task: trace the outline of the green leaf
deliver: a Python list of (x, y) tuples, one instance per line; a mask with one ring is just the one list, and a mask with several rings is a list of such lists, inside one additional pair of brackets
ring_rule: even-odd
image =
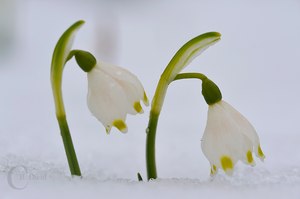
[(84, 21), (80, 20), (75, 23), (66, 30), (60, 38), (57, 43), (54, 50), (52, 58), (51, 69), (51, 81), (54, 98), (55, 102), (56, 110), (56, 114), (59, 115), (64, 115), (65, 113), (62, 97), (61, 89), (62, 79), (63, 70), (72, 46), (74, 38), (76, 33), (79, 29), (84, 23)]
[(182, 46), (177, 52), (171, 60), (168, 65), (163, 74), (164, 75), (166, 80), (170, 83), (176, 76), (179, 73), (195, 58), (202, 53), (202, 52), (215, 43), (220, 40), (221, 34), (217, 32), (209, 32), (198, 36), (192, 39)]

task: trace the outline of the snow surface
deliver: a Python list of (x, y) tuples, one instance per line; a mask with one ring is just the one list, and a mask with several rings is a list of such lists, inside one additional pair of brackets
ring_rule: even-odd
[[(183, 2), (178, 0), (152, 1), (98, 1), (10, 1), (0, 1), (0, 7), (4, 8), (10, 2), (7, 20), (11, 21), (11, 26), (7, 30), (11, 36), (9, 52), (0, 49), (0, 125), (0, 199), (27, 198), (187, 198), (300, 198), (300, 128), (299, 124), (300, 100), (299, 80), (300, 28), (300, 4), (299, 0), (273, 1), (204, 1), (188, 0)], [(57, 41), (64, 30), (78, 19), (84, 19), (86, 23), (79, 32), (73, 47), (91, 51), (101, 59), (124, 67), (136, 74), (143, 83), (150, 99), (153, 97), (157, 81), (164, 68), (177, 50), (188, 40), (204, 32), (215, 31), (222, 33), (222, 40), (195, 59), (184, 71), (196, 71), (204, 73), (218, 84), (223, 94), (223, 98), (246, 116), (257, 129), (266, 158), (264, 163), (256, 159), (257, 166), (251, 167), (238, 163), (232, 178), (221, 172), (213, 180), (209, 176), (209, 164), (201, 151), (200, 140), (205, 127), (207, 107), (202, 97), (200, 83), (195, 80), (174, 82), (169, 88), (159, 122), (157, 138), (157, 162), (159, 179), (151, 182), (138, 182), (136, 175), (138, 171), (146, 179), (145, 160), (145, 130), (148, 121), (149, 107), (145, 109), (145, 114), (137, 116), (128, 116), (127, 120), (129, 132), (124, 135), (113, 129), (110, 135), (106, 135), (104, 127), (90, 114), (86, 105), (87, 82), (86, 77), (72, 60), (67, 66), (64, 75), (63, 90), (67, 116), (79, 162), (83, 175), (83, 179), (70, 177), (67, 163), (55, 116), (49, 75), (52, 51)]]

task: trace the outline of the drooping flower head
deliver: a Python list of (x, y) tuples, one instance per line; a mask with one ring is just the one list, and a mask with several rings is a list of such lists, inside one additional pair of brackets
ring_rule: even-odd
[(127, 126), (125, 122), (127, 114), (132, 114), (143, 113), (143, 110), (140, 101), (143, 101), (148, 107), (149, 102), (143, 87), (138, 78), (127, 70), (123, 68), (99, 61), (98, 63), (90, 53), (83, 51), (73, 51), (77, 62), (84, 71), (87, 72), (88, 84), (88, 92), (87, 101), (89, 109), (94, 116), (104, 125), (104, 126), (108, 134), (113, 126), (120, 130), (123, 133), (127, 132)]
[(127, 132), (127, 126), (125, 122), (126, 116), (128, 113), (131, 114), (144, 113), (140, 101), (142, 100), (146, 106), (148, 104), (148, 100), (146, 94), (142, 85), (136, 76), (123, 68), (102, 62), (99, 62), (88, 74), (88, 106), (90, 110), (97, 119), (102, 122), (106, 129), (107, 133), (109, 133), (112, 126), (114, 126), (122, 132)]
[(254, 152), (262, 161), (265, 157), (260, 146), (259, 138), (254, 128), (247, 119), (230, 105), (222, 100), (222, 96), (220, 91), (216, 85), (208, 79), (203, 81), (202, 88), (202, 92), (207, 103), (209, 105), (207, 123), (202, 140), (201, 144), (203, 152), (210, 163), (211, 167), (211, 175), (215, 175), (220, 167), (222, 169), (228, 174), (232, 174), (235, 164), (240, 160), (247, 164), (254, 166), (255, 164), (252, 154)]

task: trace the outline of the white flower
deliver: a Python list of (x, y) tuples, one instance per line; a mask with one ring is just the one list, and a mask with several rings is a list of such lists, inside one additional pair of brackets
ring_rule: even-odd
[(88, 78), (88, 95), (87, 99), (89, 108), (93, 115), (105, 126), (107, 133), (109, 133), (113, 125), (114, 126), (124, 133), (127, 132), (127, 126), (125, 122), (127, 113), (132, 114), (143, 113), (142, 107), (140, 103), (141, 99), (145, 105), (148, 105), (148, 100), (143, 87), (137, 77), (128, 71), (120, 67), (105, 63), (101, 62), (95, 65), (92, 70), (88, 72), (87, 76)]
[(207, 123), (201, 144), (203, 152), (210, 163), (211, 167), (211, 175), (215, 175), (219, 168), (223, 169), (227, 174), (231, 175), (235, 164), (240, 160), (247, 164), (254, 166), (255, 164), (252, 154), (253, 151), (262, 161), (265, 157), (260, 146), (259, 138), (253, 126), (249, 123), (247, 119), (243, 116), (229, 104), (222, 100), (209, 106)]

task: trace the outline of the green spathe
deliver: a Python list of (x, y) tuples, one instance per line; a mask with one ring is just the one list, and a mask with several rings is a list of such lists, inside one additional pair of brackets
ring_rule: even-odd
[(97, 62), (96, 58), (89, 52), (88, 51), (78, 50), (72, 50), (69, 55), (68, 58), (68, 60), (72, 58), (74, 56), (77, 63), (83, 71), (88, 72), (89, 72), (93, 69)]
[(202, 94), (207, 104), (210, 105), (214, 104), (222, 100), (222, 95), (220, 90), (216, 84), (212, 81), (209, 79), (207, 78), (202, 81)]

